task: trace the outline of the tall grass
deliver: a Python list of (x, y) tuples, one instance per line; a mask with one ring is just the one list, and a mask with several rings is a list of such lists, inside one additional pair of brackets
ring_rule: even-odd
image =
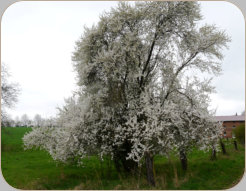
[(66, 165), (54, 162), (47, 152), (39, 150), (30, 150), (24, 151), (22, 140), (24, 133), (31, 130), (30, 128), (2, 128), (1, 133), (2, 142), (1, 146), (2, 152), (1, 162), (2, 172), (5, 179), (11, 186), (20, 189), (73, 189), (77, 190), (82, 189), (131, 189), (224, 189), (229, 188), (236, 184), (241, 178), (244, 172), (245, 150), (243, 146), (239, 145), (239, 150), (235, 151), (230, 140), (226, 142), (227, 155), (218, 154), (217, 160), (213, 161), (210, 160), (210, 153), (205, 153), (195, 150), (188, 155), (188, 169), (186, 173), (182, 171), (178, 157), (172, 156), (168, 159), (161, 156), (154, 156), (154, 162), (156, 187), (150, 187), (146, 181), (145, 168), (143, 165), (137, 175), (130, 175), (122, 173), (117, 173), (111, 160), (106, 157), (103, 162), (99, 160), (97, 156), (86, 157), (83, 161), (84, 166)]

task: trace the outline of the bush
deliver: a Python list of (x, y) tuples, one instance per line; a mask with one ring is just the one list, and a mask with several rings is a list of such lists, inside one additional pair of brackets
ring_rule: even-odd
[(240, 125), (234, 129), (234, 133), (236, 138), (241, 144), (245, 144), (245, 124), (244, 123)]

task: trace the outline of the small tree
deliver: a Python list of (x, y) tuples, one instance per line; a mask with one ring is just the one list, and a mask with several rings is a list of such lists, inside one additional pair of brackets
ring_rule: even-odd
[(239, 143), (244, 144), (245, 144), (245, 124), (243, 124), (245, 123), (241, 124), (233, 130), (233, 132), (235, 135), (235, 136)]
[(2, 118), (1, 122), (1, 126), (4, 127), (14, 127), (15, 123), (15, 122), (11, 117), (11, 116), (6, 113), (4, 114), (4, 118)]
[(21, 126), (24, 127), (30, 127), (31, 125), (31, 121), (28, 116), (27, 114), (23, 114), (21, 117)]
[(15, 127), (20, 127), (21, 126), (21, 122), (18, 116), (16, 116), (14, 120), (15, 122)]
[[(17, 102), (17, 98), (20, 92), (20, 89), (18, 84), (14, 83), (10, 83), (8, 79), (10, 76), (7, 67), (3, 62), (1, 65), (1, 122), (7, 121), (8, 117), (6, 110), (6, 108), (12, 108)], [(3, 125), (5, 124), (0, 124)]]
[(42, 115), (36, 114), (33, 119), (33, 125), (37, 127), (43, 126), (42, 125), (44, 121), (41, 116)]

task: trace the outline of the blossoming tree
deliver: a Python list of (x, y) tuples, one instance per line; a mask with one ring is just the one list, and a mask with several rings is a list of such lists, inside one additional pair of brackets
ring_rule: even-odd
[(77, 42), (73, 57), (75, 71), (77, 75), (79, 90), (73, 97), (67, 100), (65, 106), (61, 108), (57, 121), (57, 127), (47, 128), (36, 128), (31, 132), (25, 135), (23, 139), (27, 149), (35, 146), (40, 147), (48, 151), (54, 159), (63, 161), (76, 160), (80, 162), (84, 156), (97, 154), (102, 157), (106, 155), (111, 156), (118, 170), (132, 171), (142, 164), (143, 159), (145, 158), (147, 173), (147, 180), (151, 185), (155, 185), (153, 170), (153, 155), (158, 154), (167, 154), (174, 149), (178, 151), (185, 167), (186, 163), (186, 153), (195, 145), (207, 150), (217, 140), (219, 128), (213, 120), (211, 112), (208, 111), (209, 95), (213, 90), (209, 80), (198, 78), (190, 72), (195, 71), (199, 74), (206, 72), (217, 75), (222, 70), (219, 60), (223, 58), (221, 51), (229, 40), (223, 31), (219, 31), (215, 26), (206, 25), (199, 28), (196, 23), (201, 17), (198, 2), (177, 2), (136, 2), (134, 6), (127, 3), (119, 3), (117, 7), (102, 15), (98, 24), (90, 28), (85, 28), (85, 32)]

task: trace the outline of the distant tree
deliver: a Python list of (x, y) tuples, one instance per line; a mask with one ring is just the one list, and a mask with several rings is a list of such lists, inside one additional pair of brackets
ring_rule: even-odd
[(43, 118), (40, 116), (42, 115), (36, 114), (33, 119), (33, 125), (37, 127), (43, 126), (42, 125), (44, 122)]
[(20, 127), (21, 126), (21, 122), (19, 117), (17, 115), (14, 120), (15, 122), (15, 127)]
[(3, 62), (1, 65), (1, 121), (6, 121), (8, 117), (7, 116), (6, 108), (12, 108), (16, 104), (18, 99), (17, 99), (20, 92), (20, 89), (18, 84), (16, 83), (10, 83), (8, 79), (10, 76), (7, 67)]
[(245, 144), (245, 124), (244, 123), (236, 127), (233, 131), (233, 132), (235, 135), (235, 136), (239, 143), (244, 144)]
[(31, 121), (28, 116), (27, 114), (23, 114), (21, 117), (21, 126), (25, 127), (29, 127), (31, 125)]
[(241, 114), (243, 117), (245, 115), (245, 111), (244, 110)]
[(1, 126), (4, 127), (14, 127), (15, 126), (15, 122), (11, 117), (11, 116), (6, 113), (4, 114), (4, 118), (2, 118), (1, 122)]

